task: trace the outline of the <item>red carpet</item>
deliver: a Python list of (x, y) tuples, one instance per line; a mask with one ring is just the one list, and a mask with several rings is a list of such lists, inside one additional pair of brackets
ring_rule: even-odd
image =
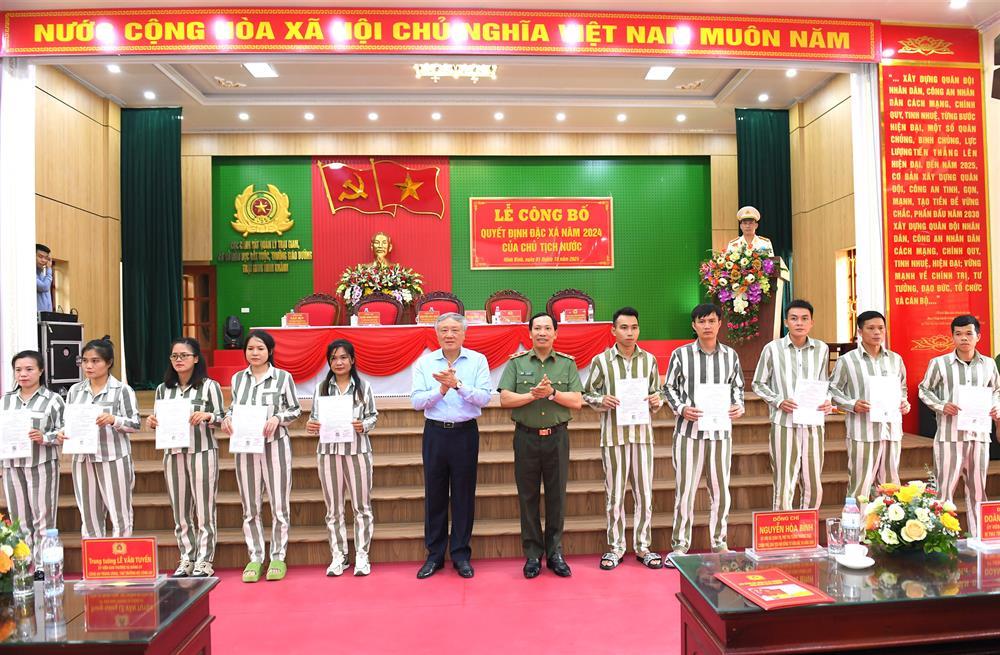
[(679, 652), (679, 607), (674, 595), (679, 588), (676, 571), (644, 569), (630, 554), (619, 568), (608, 573), (597, 568), (598, 556), (567, 558), (574, 571), (570, 579), (559, 579), (546, 569), (535, 580), (523, 580), (520, 560), (473, 561), (477, 576), (471, 580), (461, 579), (449, 564), (427, 581), (414, 578), (420, 563), (374, 564), (369, 578), (355, 578), (350, 568), (341, 578), (326, 578), (325, 567), (291, 567), (284, 582), (241, 583), (239, 570), (219, 571), (220, 583), (211, 594), (214, 653), (249, 655), (253, 653), (313, 654), (331, 652), (434, 654), (453, 652), (506, 655), (537, 652), (674, 654)]

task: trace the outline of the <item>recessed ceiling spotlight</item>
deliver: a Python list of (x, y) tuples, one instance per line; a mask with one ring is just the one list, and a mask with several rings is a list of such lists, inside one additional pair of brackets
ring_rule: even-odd
[(254, 78), (273, 78), (278, 77), (278, 73), (270, 64), (262, 62), (255, 62), (251, 63), (244, 63), (243, 66)]
[(304, 115), (304, 119), (308, 121), (310, 121), (314, 120), (315, 116), (312, 112), (306, 112)]
[(968, 0), (950, 0), (949, 7), (952, 9), (962, 9), (966, 7), (968, 3)]
[(115, 64), (107, 64), (106, 68), (108, 72), (113, 74), (117, 74), (121, 73), (121, 69), (119, 65)]
[(893, 49), (891, 48), (887, 48), (882, 51), (882, 57), (887, 58), (893, 57), (896, 53), (897, 52)]
[(648, 70), (645, 76), (645, 80), (650, 81), (661, 81), (666, 80), (671, 76), (675, 69), (675, 67), (667, 66), (651, 66)]
[(437, 121), (441, 120), (442, 116), (443, 115), (439, 112), (433, 112), (431, 115), (432, 120)]
[(687, 118), (685, 114), (678, 114), (676, 117), (677, 122), (682, 122), (686, 121)]
[(797, 76), (798, 72), (796, 69), (787, 69), (785, 73), (786, 77), (791, 78), (793, 78)]
[(625, 122), (627, 119), (627, 115), (623, 113), (619, 113), (616, 118), (618, 122)]
[(237, 117), (242, 121), (248, 121), (250, 117), (248, 113), (244, 112), (240, 112)]
[(499, 111), (496, 111), (493, 116), (496, 121), (502, 121), (504, 118), (504, 113)]
[(143, 95), (146, 100), (155, 100), (157, 96), (156, 95), (152, 90), (148, 90), (144, 91)]
[(368, 115), (368, 119), (371, 121), (376, 121), (380, 118), (379, 117), (378, 113), (374, 112), (370, 112)]
[(769, 95), (766, 93), (761, 93), (758, 97), (758, 101), (762, 103), (767, 102), (769, 99)]
[(560, 112), (556, 114), (555, 119), (560, 122), (565, 121), (566, 117), (566, 113)]

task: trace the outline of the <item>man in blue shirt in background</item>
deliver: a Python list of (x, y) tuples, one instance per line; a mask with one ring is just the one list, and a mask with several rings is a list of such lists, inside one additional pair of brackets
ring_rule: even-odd
[(37, 312), (49, 312), (53, 311), (53, 307), (51, 294), (52, 276), (50, 249), (46, 246), (42, 244), (36, 244), (36, 278)]

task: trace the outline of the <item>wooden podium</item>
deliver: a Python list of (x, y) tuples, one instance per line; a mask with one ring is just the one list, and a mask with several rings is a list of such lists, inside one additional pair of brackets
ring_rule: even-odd
[(772, 293), (761, 305), (759, 315), (759, 331), (757, 336), (748, 341), (737, 344), (730, 341), (726, 325), (728, 321), (728, 317), (723, 317), (722, 326), (719, 335), (720, 342), (730, 346), (737, 352), (744, 374), (745, 390), (749, 391), (756, 367), (763, 349), (766, 344), (780, 336), (783, 320), (781, 313), (785, 282), (788, 274), (783, 262), (779, 266), (780, 271), (769, 277), (771, 284)]

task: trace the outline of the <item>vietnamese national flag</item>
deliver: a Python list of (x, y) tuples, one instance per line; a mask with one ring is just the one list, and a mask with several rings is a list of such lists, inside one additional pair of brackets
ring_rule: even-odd
[[(332, 213), (349, 208), (364, 213), (383, 213), (385, 210), (379, 201), (379, 195), (373, 170), (356, 168), (336, 162), (316, 162), (319, 167)], [(388, 213), (395, 213), (392, 209)]]
[(438, 185), (439, 168), (435, 167), (411, 169), (392, 161), (380, 160), (372, 163), (382, 207), (394, 213), (395, 207), (401, 207), (414, 214), (427, 214), (442, 218), (444, 213), (444, 203)]

